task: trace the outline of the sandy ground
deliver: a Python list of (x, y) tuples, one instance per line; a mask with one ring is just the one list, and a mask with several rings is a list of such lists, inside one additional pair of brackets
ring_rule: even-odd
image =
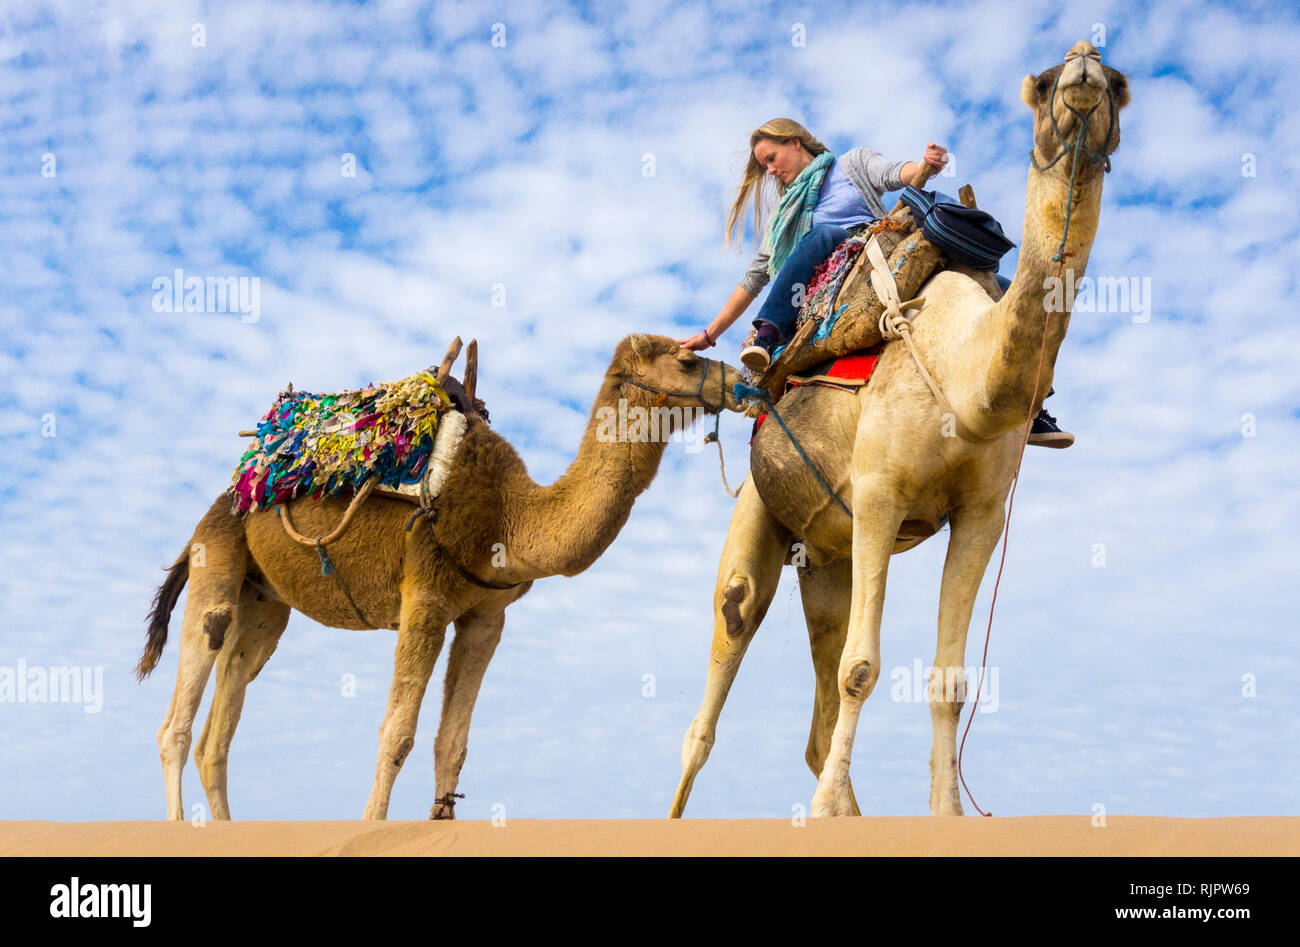
[(1103, 827), (1093, 827), (1090, 816), (1038, 816), (1007, 818), (954, 817), (856, 818), (809, 820), (800, 827), (787, 820), (511, 820), (499, 827), (484, 821), (437, 822), (281, 821), (208, 822), (205, 826), (157, 821), (71, 823), (0, 820), (0, 856), (84, 856), (443, 855), (474, 856), (523, 855), (830, 855), (1293, 856), (1300, 855), (1300, 817), (1180, 818), (1110, 816)]

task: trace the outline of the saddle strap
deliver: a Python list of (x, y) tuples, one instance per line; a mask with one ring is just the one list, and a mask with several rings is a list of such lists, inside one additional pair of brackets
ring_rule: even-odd
[(895, 280), (874, 234), (866, 243), (865, 252), (872, 265), (870, 280), (885, 308), (880, 317), (878, 326), (883, 337), (887, 340), (903, 339), (923, 379), (932, 393), (942, 413), (952, 417), (959, 436), (972, 443), (989, 443), (1001, 435), (987, 437), (975, 434), (962, 421), (926, 368), (911, 339), (911, 325), (904, 313), (907, 309), (920, 307), (924, 301), (924, 296), (902, 302)]
[(315, 547), (322, 547), (340, 538), (348, 529), (357, 510), (373, 490), (378, 481), (374, 478), (366, 481), (354, 496), (337, 527), (328, 534), (316, 539), (308, 538), (297, 531), (290, 520), (286, 504), (278, 507), (282, 524), (287, 534), (293, 539), (303, 545)]

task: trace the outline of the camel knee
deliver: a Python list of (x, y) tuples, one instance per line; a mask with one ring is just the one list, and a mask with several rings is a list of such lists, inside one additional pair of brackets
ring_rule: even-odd
[(727, 637), (733, 639), (752, 634), (757, 627), (760, 609), (757, 591), (751, 578), (741, 574), (733, 574), (728, 580), (722, 591), (720, 604), (718, 609)]
[(941, 668), (934, 667), (927, 683), (926, 696), (930, 706), (932, 720), (937, 723), (950, 721), (959, 718), (966, 699), (966, 682), (964, 669), (960, 667)]
[(879, 662), (862, 659), (853, 659), (842, 666), (839, 679), (841, 698), (862, 702), (873, 690), (879, 675)]
[(402, 739), (394, 750), (392, 760), (394, 766), (400, 767), (413, 747), (414, 743), (413, 737), (407, 736)]
[(696, 771), (704, 765), (710, 753), (715, 741), (715, 733), (711, 727), (696, 720), (689, 729), (684, 740), (682, 750), (682, 764), (684, 769)]
[(382, 741), (381, 751), (388, 759), (392, 766), (400, 768), (414, 746), (414, 740), (413, 735), (407, 734), (401, 735), (395, 734)]
[(203, 615), (203, 630), (208, 640), (209, 650), (219, 651), (224, 643), (225, 636), (235, 616), (235, 606), (227, 601), (206, 610)]

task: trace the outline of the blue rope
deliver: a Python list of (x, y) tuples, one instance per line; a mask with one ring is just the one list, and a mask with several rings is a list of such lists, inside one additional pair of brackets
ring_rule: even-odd
[(1114, 96), (1107, 83), (1107, 97), (1109, 113), (1109, 124), (1102, 152), (1094, 152), (1083, 147), (1089, 128), (1089, 119), (1098, 106), (1094, 106), (1083, 115), (1062, 98), (1062, 103), (1075, 116), (1079, 123), (1078, 133), (1072, 146), (1067, 142), (1058, 125), (1052, 105), (1056, 95), (1062, 70), (1054, 80), (1049, 98), (1048, 109), (1053, 131), (1061, 147), (1056, 157), (1046, 165), (1039, 166), (1032, 148), (1030, 152), (1031, 165), (1037, 170), (1046, 171), (1056, 164), (1066, 154), (1072, 154), (1069, 196), (1065, 213), (1063, 235), (1057, 251), (1052, 258), (1052, 262), (1060, 262), (1063, 257), (1073, 210), (1076, 177), (1081, 154), (1086, 155), (1094, 167), (1104, 163), (1104, 172), (1112, 170), (1108, 150), (1114, 127)]
[(766, 404), (769, 411), (784, 431), (800, 457), (811, 471), (826, 494), (852, 519), (852, 512), (833, 490), (780, 416), (768, 392), (762, 388), (736, 383), (732, 391), (737, 401), (754, 399)]
[(848, 308), (848, 304), (846, 303), (833, 312), (823, 320), (823, 324), (814, 333), (813, 340), (819, 341), (827, 338), (834, 327), (838, 319)]

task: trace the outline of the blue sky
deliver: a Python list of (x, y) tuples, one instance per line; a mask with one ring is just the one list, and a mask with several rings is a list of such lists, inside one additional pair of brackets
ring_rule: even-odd
[[(180, 609), (161, 666), (143, 686), (133, 679), (152, 590), (234, 468), (249, 428), (285, 385), (329, 391), (407, 375), (439, 359), (452, 335), (480, 340), (480, 395), (540, 483), (566, 469), (615, 343), (631, 331), (689, 335), (717, 314), (751, 257), (722, 249), (722, 226), (752, 128), (777, 115), (798, 118), (838, 154), (860, 144), (909, 160), (935, 140), (953, 152), (957, 175), (1018, 241), (1031, 128), (1019, 85), (1086, 38), (1130, 78), (1131, 92), (1089, 273), (1151, 280), (1150, 320), (1123, 313), (1076, 313), (1058, 359), (1051, 410), (1079, 439), (1071, 450), (1026, 452), (988, 662), (999, 669), (998, 711), (975, 716), (964, 771), (980, 805), (1000, 815), (1108, 812), (1172, 816), (1300, 814), (1296, 718), (1296, 471), (1300, 466), (1300, 331), (1293, 317), (1298, 221), (1288, 183), (1300, 178), (1299, 23), (1277, 10), (1192, 3), (988, 3), (846, 11), (841, 4), (513, 4), (17, 3), (0, 12), (0, 431), (6, 475), (0, 488), (0, 665), (102, 667), (102, 711), (75, 704), (0, 702), (0, 818), (79, 820), (161, 818), (165, 800), (154, 738), (173, 690)], [(665, 816), (678, 778), (680, 743), (702, 697), (716, 564), (731, 511), (712, 454), (674, 446), (611, 550), (582, 576), (541, 581), (514, 607), (478, 701), (462, 783), (462, 816), (639, 817)], [(396, 636), (332, 630), (296, 615), (248, 697), (230, 761), (230, 799), (236, 819), (358, 818), (369, 792)], [(816, 787), (803, 761), (813, 677), (793, 573), (788, 573), (745, 660), (687, 815), (786, 818)], [(881, 682), (863, 712), (852, 775), (868, 815), (926, 813), (930, 715)], [(882, 641), (887, 674), (933, 658), (943, 536), (892, 560)], [(259, 278), (260, 314), (155, 312), (152, 282), (174, 273)], [(423, 819), (433, 798), (432, 758), (445, 650), (389, 815)], [(743, 469), (749, 422), (728, 416), (721, 426), (731, 468)], [(977, 602), (966, 661), (978, 663), (996, 561)], [(204, 799), (192, 764), (184, 780), (187, 807)], [(740, 323), (717, 350), (735, 364)], [(357, 696), (341, 696), (342, 675), (356, 675)]]

